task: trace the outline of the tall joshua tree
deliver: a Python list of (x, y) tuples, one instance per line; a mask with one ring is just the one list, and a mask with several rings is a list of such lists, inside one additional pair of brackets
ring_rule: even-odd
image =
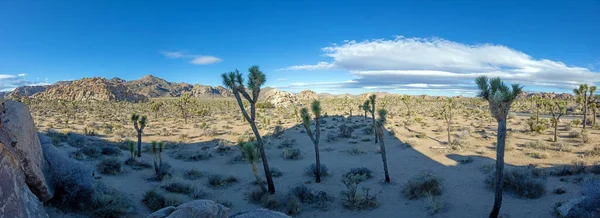
[[(597, 87), (595, 86), (590, 86), (589, 89), (589, 95), (587, 99), (587, 102), (588, 108), (591, 108), (593, 113), (593, 119), (592, 123), (594, 126), (595, 122), (595, 116), (596, 116), (594, 108), (596, 106), (595, 103), (596, 102), (595, 99), (594, 92), (596, 91)], [(596, 109), (597, 111), (597, 108)]]
[(320, 135), (320, 128), (321, 110), (320, 101), (314, 100), (311, 104), (311, 109), (315, 117), (315, 134), (311, 131), (310, 122), (310, 116), (307, 108), (302, 108), (301, 113), (303, 124), (306, 130), (307, 135), (309, 136), (314, 145), (316, 162), (316, 183), (320, 183), (321, 179), (320, 166), (319, 143)]
[[(369, 97), (369, 101), (368, 99), (369, 105), (372, 107), (369, 110), (372, 116), (372, 123), (374, 130), (376, 126), (375, 113), (376, 95), (374, 94), (370, 96)], [(378, 143), (378, 138), (376, 133), (375, 136), (375, 143)]]
[(498, 124), (496, 166), (495, 189), (495, 198), (493, 208), (489, 216), (491, 218), (496, 218), (498, 217), (502, 202), (503, 183), (504, 171), (504, 157), (506, 134), (507, 129), (506, 124), (507, 117), (512, 103), (521, 92), (523, 87), (513, 83), (511, 88), (504, 84), (500, 78), (489, 79), (485, 76), (481, 76), (475, 80), (480, 92), (479, 92), (478, 96), (482, 98), (488, 102), (491, 113), (497, 119)]
[[(268, 162), (261, 137), (255, 122), (256, 118), (256, 105), (260, 92), (261, 87), (266, 81), (266, 77), (264, 73), (260, 71), (258, 66), (256, 65), (249, 68), (248, 80), (246, 85), (244, 85), (244, 80), (238, 70), (222, 74), (222, 77), (224, 86), (232, 90), (237, 102), (244, 117), (247, 120), (251, 127), (256, 139), (260, 153), (267, 182), (269, 193), (274, 194), (275, 192), (275, 188), (269, 167)], [(243, 104), (242, 97), (250, 103), (250, 114), (246, 109)], [(249, 94), (247, 90), (251, 92)]]
[(385, 176), (385, 181), (386, 183), (390, 183), (390, 179), (388, 171), (387, 158), (384, 141), (383, 134), (384, 136), (384, 125), (386, 121), (387, 110), (383, 109), (379, 109), (378, 111), (379, 117), (376, 122), (376, 133), (379, 137), (380, 148), (381, 152), (382, 160), (384, 168)]
[(576, 100), (578, 104), (582, 105), (584, 111), (583, 118), (583, 127), (582, 131), (585, 130), (586, 127), (588, 102), (587, 94), (589, 89), (587, 84), (580, 84), (579, 88), (578, 89), (574, 89), (573, 91), (576, 96)]
[(187, 124), (188, 112), (188, 105), (191, 104), (192, 100), (189, 94), (190, 93), (183, 93), (185, 94), (181, 95), (177, 103), (177, 105), (179, 108), (182, 114), (182, 116), (184, 120), (184, 124)]
[(136, 113), (133, 113), (131, 117), (132, 122), (133, 120), (134, 127), (137, 133), (137, 137), (138, 141), (137, 146), (138, 144), (137, 155), (139, 157), (141, 157), (141, 149), (142, 137), (143, 131), (146, 126), (147, 122), (147, 117), (146, 115), (142, 115), (140, 118), (140, 115)]
[(451, 144), (451, 126), (453, 115), (453, 111), (452, 111), (455, 106), (455, 104), (452, 98), (448, 98), (447, 102), (443, 105), (442, 110), (442, 116), (443, 116), (445, 121), (446, 121), (447, 126), (448, 144)]
[(366, 100), (361, 107), (361, 108), (364, 112), (364, 118), (367, 119), (367, 112), (371, 111), (370, 110), (369, 100)]
[(156, 141), (152, 141), (151, 144), (151, 150), (153, 154), (153, 161), (156, 178), (161, 181), (165, 175), (162, 171), (163, 164), (162, 155), (165, 143), (163, 142), (157, 143)]
[(411, 98), (411, 96), (409, 95), (403, 95), (401, 98), (401, 100), (405, 105), (407, 109), (407, 115), (410, 116), (411, 114), (410, 106), (409, 106)]
[(156, 120), (158, 117), (158, 112), (163, 105), (163, 103), (161, 102), (154, 102), (152, 103), (151, 104), (151, 110), (155, 115)]
[(558, 124), (560, 120), (560, 117), (566, 114), (567, 104), (565, 101), (557, 101), (553, 102), (547, 102), (548, 108), (549, 108), (552, 115), (552, 123), (554, 127), (554, 136), (553, 141), (556, 142), (557, 140), (557, 134)]

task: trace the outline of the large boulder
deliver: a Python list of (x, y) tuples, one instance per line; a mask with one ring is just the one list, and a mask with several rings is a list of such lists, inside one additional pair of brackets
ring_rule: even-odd
[(9, 145), (7, 146), (3, 143), (0, 142), (0, 218), (9, 218), (48, 217), (43, 205), (33, 193), (29, 189), (25, 182), (25, 175), (23, 172), (23, 165), (17, 151)]
[(264, 94), (264, 99), (266, 102), (270, 102), (272, 104), (277, 107), (286, 107), (294, 105), (298, 103), (298, 99), (297, 98), (294, 94), (276, 89), (272, 89)]
[(147, 218), (186, 218), (191, 217), (214, 218), (229, 218), (230, 209), (224, 206), (213, 201), (207, 200), (195, 200), (182, 204), (175, 208), (171, 207), (167, 207), (159, 210), (149, 215)]
[(585, 196), (581, 196), (581, 197), (573, 199), (567, 200), (569, 201), (564, 202), (558, 207), (556, 209), (557, 213), (562, 217), (572, 217), (572, 215), (571, 213), (578, 207), (581, 202), (587, 199), (587, 197)]
[(287, 215), (280, 212), (272, 211), (267, 209), (259, 208), (261, 209), (256, 209), (236, 214), (230, 217), (231, 218), (291, 218), (291, 217)]
[(27, 106), (21, 103), (9, 100), (4, 103), (4, 112), (0, 114), (0, 118), (2, 122), (2, 129), (7, 133), (11, 140), (11, 144), (16, 142), (14, 148), (22, 164), (24, 171), (26, 183), (34, 194), (38, 197), (40, 201), (45, 202), (53, 197), (53, 189), (47, 181), (42, 171), (43, 163), (43, 158), (42, 151), (36, 128)]

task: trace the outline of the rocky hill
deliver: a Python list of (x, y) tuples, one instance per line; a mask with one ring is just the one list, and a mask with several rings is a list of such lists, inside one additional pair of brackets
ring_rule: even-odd
[(53, 99), (88, 101), (121, 101), (140, 102), (144, 102), (149, 99), (145, 96), (134, 92), (121, 83), (114, 79), (108, 80), (104, 78), (97, 77), (93, 78), (87, 78), (76, 80), (69, 84), (65, 85), (52, 85), (45, 91), (37, 93), (32, 96), (34, 98)]

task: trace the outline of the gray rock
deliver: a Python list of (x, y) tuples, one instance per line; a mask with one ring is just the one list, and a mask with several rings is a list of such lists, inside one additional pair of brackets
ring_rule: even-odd
[(562, 205), (556, 208), (556, 209), (559, 214), (563, 217), (569, 217), (571, 211), (575, 208), (583, 201), (588, 197), (585, 196), (583, 196), (581, 197), (569, 200), (561, 204)]
[(9, 100), (5, 102), (4, 107), (5, 112), (0, 115), (2, 122), (2, 131), (6, 133), (11, 141), (17, 143), (13, 145), (23, 167), (25, 176), (25, 182), (31, 190), (42, 202), (46, 202), (53, 197), (54, 191), (47, 181), (42, 171), (43, 163), (43, 159), (42, 150), (36, 127), (30, 114), (27, 106), (21, 103)]
[(195, 200), (180, 205), (176, 208), (172, 207), (168, 207), (161, 209), (150, 215), (146, 218), (187, 218), (191, 217), (210, 218), (228, 218), (230, 211), (230, 209), (224, 206), (213, 201), (207, 200)]
[(169, 206), (156, 211), (148, 216), (146, 217), (149, 218), (164, 218), (168, 216), (176, 210), (176, 207), (172, 206)]
[(261, 208), (262, 209), (257, 209), (244, 212), (236, 214), (230, 217), (231, 218), (291, 218), (291, 217), (287, 215), (282, 213)]
[(23, 172), (23, 165), (20, 160), (21, 159), (14, 148), (7, 146), (3, 143), (0, 143), (0, 218), (21, 218), (38, 217), (43, 218), (48, 216), (42, 204), (34, 194), (29, 189), (25, 182), (25, 175)]

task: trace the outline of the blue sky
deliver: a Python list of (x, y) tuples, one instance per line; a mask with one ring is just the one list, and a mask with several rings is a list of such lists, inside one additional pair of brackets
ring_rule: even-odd
[(244, 72), (251, 65), (258, 64), (268, 77), (268, 85), (295, 92), (305, 89), (334, 93), (380, 91), (415, 94), (452, 95), (473, 95), (473, 78), (478, 75), (500, 76), (511, 82), (522, 83), (529, 91), (567, 91), (578, 83), (596, 83), (600, 81), (600, 1), (436, 1), (152, 1), (0, 0), (0, 90), (8, 90), (20, 85), (49, 83), (95, 76), (118, 77), (131, 81), (150, 73), (170, 81), (217, 85), (221, 83), (219, 75), (237, 68)]

